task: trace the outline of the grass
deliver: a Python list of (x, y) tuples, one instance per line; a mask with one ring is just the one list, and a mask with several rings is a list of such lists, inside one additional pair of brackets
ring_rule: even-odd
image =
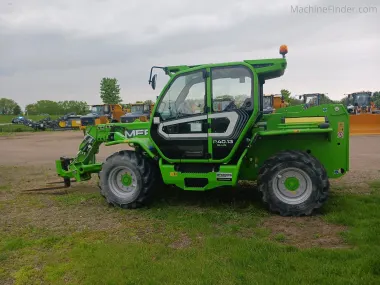
[[(380, 284), (380, 203), (379, 180), (369, 184), (373, 191), (369, 194), (348, 194), (341, 191), (333, 191), (329, 201), (323, 208), (321, 217), (293, 219), (274, 216), (267, 212), (251, 189), (221, 190), (204, 193), (183, 192), (171, 189), (161, 193), (151, 207), (130, 211), (109, 207), (96, 190), (96, 186), (90, 191), (79, 185), (75, 192), (64, 195), (35, 195), (32, 200), (21, 194), (0, 200), (0, 215), (7, 227), (0, 227), (0, 280), (23, 284), (227, 284)], [(287, 232), (271, 235), (271, 229), (262, 223), (273, 218), (297, 224), (292, 231), (310, 226), (307, 222), (319, 220), (321, 230), (302, 238), (312, 241), (324, 238), (323, 227), (328, 224), (347, 226), (347, 230), (341, 231), (342, 247), (331, 248), (313, 247), (301, 248), (291, 242), (293, 237)]]
[[(18, 116), (10, 115), (0, 115), (0, 137), (1, 136), (9, 135), (14, 133), (25, 132), (33, 132), (35, 131), (31, 128), (27, 126), (19, 124), (11, 124), (12, 119)], [(31, 116), (27, 116), (27, 118), (32, 120), (34, 121), (38, 121), (44, 118), (45, 118), (45, 116), (33, 115)], [(54, 115), (50, 118), (55, 119), (59, 117)], [(6, 124), (8, 123), (12, 125), (1, 125), (2, 124)]]
[[(19, 116), (13, 115), (0, 115), (0, 124), (7, 123), (11, 123), (12, 119)], [(45, 116), (35, 115), (30, 115), (32, 116), (27, 116), (25, 117), (34, 121), (37, 121), (42, 119), (46, 117)], [(53, 119), (55, 119), (59, 117), (60, 116), (53, 115), (49, 116)]]
[(35, 131), (33, 129), (29, 127), (24, 125), (13, 124), (11, 125), (0, 125), (0, 133), (6, 134), (22, 132), (31, 132)]

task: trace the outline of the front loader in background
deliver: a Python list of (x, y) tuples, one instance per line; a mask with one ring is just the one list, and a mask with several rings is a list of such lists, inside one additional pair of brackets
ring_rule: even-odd
[(347, 109), (350, 114), (350, 135), (380, 135), (380, 112), (374, 105), (372, 101), (372, 92), (368, 91), (363, 91), (350, 94), (347, 97)]
[(285, 101), (282, 95), (281, 94), (277, 95), (272, 95), (264, 95), (263, 98), (263, 113), (266, 114), (267, 114), (275, 112), (276, 109), (284, 108), (289, 106), (289, 103)]
[(91, 113), (80, 117), (80, 129), (85, 133), (87, 127), (95, 125), (103, 124), (107, 124), (113, 122), (120, 122), (120, 117), (124, 115), (126, 111), (121, 104), (103, 104), (101, 105), (93, 105), (91, 108)]
[(120, 122), (124, 123), (128, 123), (133, 122), (137, 120), (142, 121), (149, 121), (151, 113), (153, 109), (154, 105), (149, 104), (142, 102), (137, 102), (131, 104), (130, 112), (129, 112), (125, 114), (120, 117)]
[(319, 106), (321, 103), (321, 99), (324, 98), (325, 95), (321, 93), (309, 93), (311, 94), (307, 94), (299, 95), (299, 99), (302, 100), (303, 104), (307, 105), (305, 106), (308, 107)]
[[(155, 190), (162, 183), (190, 191), (204, 191), (224, 186), (236, 186), (238, 182), (243, 180), (256, 181), (264, 202), (270, 210), (284, 216), (310, 215), (327, 201), (330, 187), (329, 179), (339, 178), (349, 171), (349, 114), (342, 104), (327, 104), (304, 109), (294, 106), (278, 109), (275, 113), (263, 114), (263, 87), (272, 79), (283, 76), (287, 65), (286, 57), (287, 46), (280, 46), (281, 58), (276, 58), (224, 63), (159, 67), (152, 67), (149, 82), (155, 90), (157, 75), (151, 76), (154, 68), (161, 68), (169, 78), (155, 105), (149, 122), (115, 123), (90, 126), (75, 158), (61, 157), (56, 163), (57, 174), (64, 179), (66, 187), (70, 185), (71, 181), (85, 181), (91, 179), (93, 173), (98, 175), (100, 192), (110, 204), (125, 208), (137, 208), (149, 203)], [(133, 147), (113, 154), (104, 161), (97, 161), (96, 156), (102, 143), (108, 146), (122, 144)], [(225, 108), (220, 108), (213, 100), (227, 94), (235, 99)]]

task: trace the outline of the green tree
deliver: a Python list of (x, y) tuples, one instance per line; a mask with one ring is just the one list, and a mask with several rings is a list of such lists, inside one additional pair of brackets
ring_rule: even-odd
[(62, 101), (58, 102), (60, 109), (60, 114), (74, 113), (78, 115), (83, 115), (89, 112), (87, 102), (83, 101), (79, 101), (71, 100), (69, 101)]
[(16, 105), (13, 110), (13, 115), (21, 115), (22, 114), (22, 110), (20, 106), (17, 104)]
[(100, 87), (100, 96), (104, 104), (119, 104), (123, 101), (122, 100), (119, 94), (120, 94), (120, 87), (116, 78), (110, 78), (106, 77), (101, 80)]
[(289, 90), (283, 89), (280, 91), (283, 98), (285, 102), (290, 102), (290, 100), (291, 92)]
[(35, 103), (35, 110), (37, 115), (42, 114), (56, 115), (60, 115), (63, 113), (61, 107), (59, 103), (54, 101), (48, 100), (40, 100)]
[(347, 100), (348, 102), (347, 97), (346, 95), (345, 97), (339, 100), (338, 99), (338, 103), (343, 105), (347, 107), (348, 104), (346, 103), (348, 103)]
[(7, 115), (12, 115), (14, 112), (14, 108), (19, 105), (14, 101), (14, 100), (6, 98), (0, 98), (0, 114)]
[(289, 97), (289, 101), (287, 102), (289, 102), (291, 106), (299, 105), (303, 103), (303, 101), (298, 99), (299, 98)]
[(148, 100), (144, 101), (144, 104), (148, 104), (151, 105), (155, 103), (151, 100)]
[(26, 105), (25, 109), (25, 113), (28, 115), (37, 115), (38, 113), (36, 106), (36, 104), (29, 104), (27, 105)]
[(321, 96), (320, 99), (320, 104), (330, 104), (337, 103), (325, 94), (323, 95), (325, 96)]
[(376, 107), (376, 108), (380, 108), (380, 91), (377, 91), (373, 93), (373, 95), (372, 99)]

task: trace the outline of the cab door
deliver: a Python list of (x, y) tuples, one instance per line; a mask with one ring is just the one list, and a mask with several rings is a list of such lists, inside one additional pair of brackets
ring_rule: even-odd
[(150, 136), (158, 148), (165, 157), (172, 160), (208, 160), (210, 156), (208, 144), (208, 137), (209, 125), (207, 121), (208, 117), (207, 98), (207, 89), (208, 73), (205, 68), (200, 68), (192, 71), (176, 75), (164, 89), (157, 104), (150, 128)]
[(210, 106), (208, 116), (211, 128), (209, 133), (210, 149), (211, 158), (214, 160), (221, 160), (227, 157), (231, 152), (237, 140), (246, 126), (253, 112), (254, 93), (253, 89), (254, 75), (250, 66), (242, 64), (231, 66), (223, 66), (211, 67), (210, 72), (210, 98), (209, 102)]

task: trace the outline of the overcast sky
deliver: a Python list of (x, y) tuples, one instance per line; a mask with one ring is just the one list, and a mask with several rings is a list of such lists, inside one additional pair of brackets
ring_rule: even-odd
[[(380, 1), (374, 0), (309, 1), (285, 0), (260, 1), (254, 0), (59, 0), (0, 0), (0, 97), (12, 98), (22, 106), (42, 99), (59, 100), (81, 99), (91, 104), (100, 103), (99, 84), (102, 77), (116, 77), (119, 81), (124, 102), (155, 98), (168, 79), (163, 73), (158, 73), (158, 88), (154, 92), (148, 84), (150, 67), (154, 65), (168, 65), (193, 64), (279, 57), (278, 49), (281, 44), (288, 44), (288, 67), (284, 76), (267, 82), (264, 89), (266, 94), (279, 93), (283, 87), (295, 94), (323, 92), (334, 98), (341, 98), (346, 93), (364, 90), (380, 90)], [(330, 13), (294, 13), (297, 4), (299, 8), (309, 6), (330, 9)], [(340, 8), (345, 5), (355, 7), (356, 13), (332, 13), (330, 7)], [(374, 7), (378, 10), (359, 14), (359, 8)]]

